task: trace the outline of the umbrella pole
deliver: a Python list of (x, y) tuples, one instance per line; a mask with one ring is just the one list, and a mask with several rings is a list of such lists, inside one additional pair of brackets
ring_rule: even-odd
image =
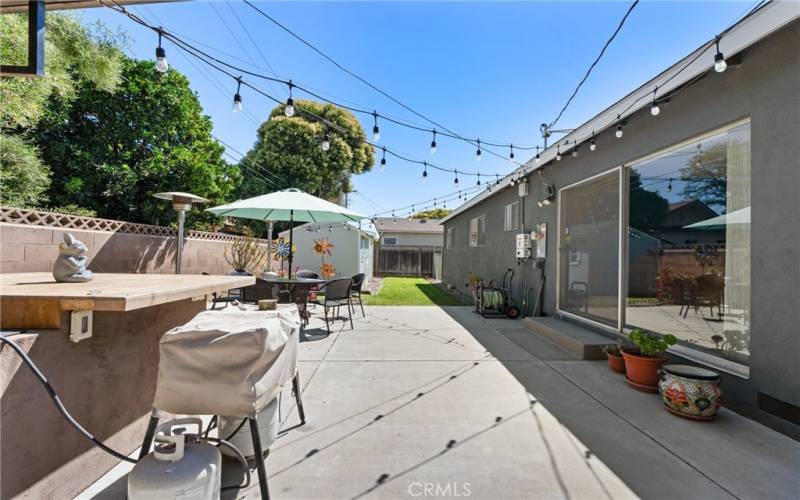
[(268, 231), (267, 256), (267, 272), (272, 272), (272, 251), (273, 229), (273, 222), (269, 220)]
[(290, 228), (289, 251), (289, 255), (288, 262), (289, 266), (287, 278), (291, 278), (292, 269), (293, 253), (293, 208), (290, 212)]

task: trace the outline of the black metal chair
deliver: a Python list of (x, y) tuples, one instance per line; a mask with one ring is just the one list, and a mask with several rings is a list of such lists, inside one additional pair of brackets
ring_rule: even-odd
[(329, 323), (328, 312), (329, 308), (336, 308), (335, 316), (332, 320), (339, 316), (340, 306), (346, 306), (348, 312), (351, 329), (353, 329), (352, 313), (351, 290), (353, 283), (353, 278), (338, 278), (327, 282), (321, 291), (325, 294), (323, 300), (320, 304), (324, 309), (325, 320), (327, 329), (329, 334), (331, 333)]
[[(226, 308), (231, 302), (238, 301), (243, 301), (243, 295), (241, 287), (240, 289), (232, 289), (225, 292), (214, 292), (212, 295), (212, 301), (211, 310), (215, 310), (218, 303), (219, 304), (225, 304), (221, 308)], [(200, 274), (207, 276), (211, 275), (211, 273), (203, 272)]]
[(310, 270), (299, 270), (296, 274), (297, 279), (298, 278), (317, 279), (322, 279), (320, 274), (314, 271)]
[[(365, 317), (365, 312), (363, 307), (362, 294), (362, 288), (365, 282), (366, 277), (364, 273), (360, 273), (352, 276), (353, 284), (351, 290), (351, 299), (357, 299), (359, 304), (362, 311), (362, 317)], [(354, 305), (350, 306), (354, 309)]]

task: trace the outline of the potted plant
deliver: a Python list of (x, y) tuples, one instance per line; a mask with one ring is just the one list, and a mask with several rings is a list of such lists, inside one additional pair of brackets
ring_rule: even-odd
[(603, 346), (603, 352), (606, 354), (610, 368), (615, 372), (623, 374), (626, 373), (625, 362), (622, 356), (622, 351), (625, 344), (623, 340), (619, 339), (615, 344)]
[(249, 236), (236, 239), (230, 246), (225, 248), (224, 253), (225, 260), (233, 267), (234, 271), (229, 274), (250, 275), (262, 267), (267, 257), (267, 253), (266, 248), (262, 248), (257, 240)]
[(667, 359), (663, 353), (678, 340), (671, 334), (660, 336), (641, 329), (635, 329), (629, 335), (629, 339), (637, 347), (622, 349), (622, 355), (625, 361), (626, 381), (633, 387), (642, 391), (658, 393), (659, 371)]

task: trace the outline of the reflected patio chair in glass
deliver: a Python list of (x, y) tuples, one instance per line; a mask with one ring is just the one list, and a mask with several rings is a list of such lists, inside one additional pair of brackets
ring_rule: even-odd
[(351, 292), (353, 284), (353, 278), (340, 278), (329, 281), (323, 288), (324, 298), (320, 304), (324, 309), (326, 327), (330, 333), (330, 326), (328, 314), (329, 308), (336, 308), (335, 317), (331, 318), (332, 321), (337, 317), (339, 317), (340, 307), (345, 306), (348, 312), (351, 329), (353, 329)]

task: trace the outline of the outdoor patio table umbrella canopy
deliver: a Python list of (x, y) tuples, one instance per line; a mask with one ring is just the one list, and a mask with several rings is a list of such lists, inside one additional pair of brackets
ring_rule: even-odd
[(290, 251), (288, 259), (289, 267), (289, 273), (291, 274), (293, 253), (291, 249), (293, 241), (293, 232), (292, 223), (297, 222), (343, 222), (352, 221), (359, 222), (364, 216), (346, 208), (309, 194), (297, 189), (291, 188), (207, 209), (207, 211), (219, 216), (254, 219), (266, 221), (290, 221)]

